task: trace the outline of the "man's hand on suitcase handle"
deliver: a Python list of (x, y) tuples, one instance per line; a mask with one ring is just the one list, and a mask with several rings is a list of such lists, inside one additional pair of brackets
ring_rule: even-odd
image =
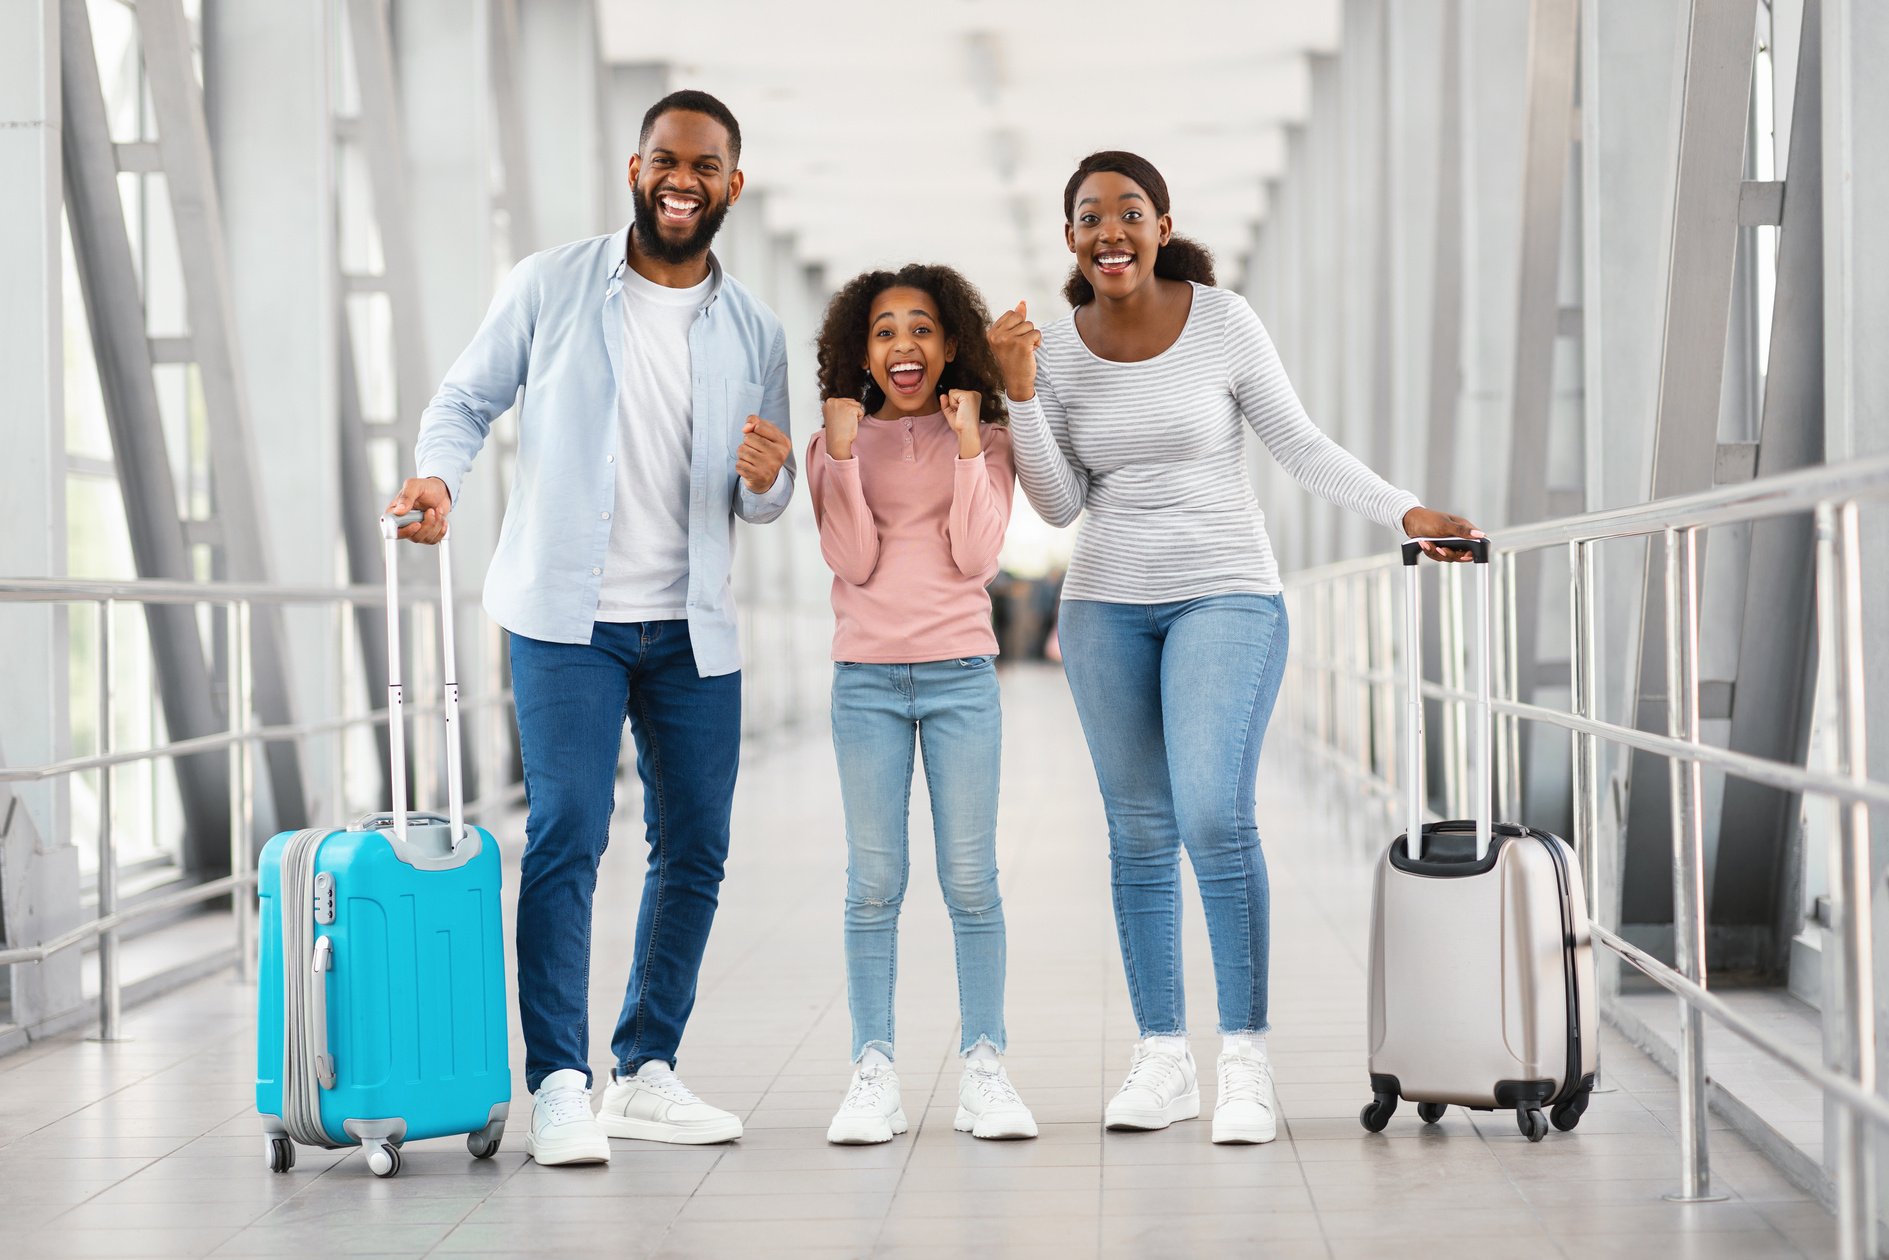
[(439, 543), (446, 535), (446, 521), (451, 509), (451, 497), (444, 482), (436, 477), (407, 479), (387, 510), (389, 516), (398, 517), (417, 510), (422, 514), (420, 520), (404, 525), (398, 530), (398, 537), (422, 544), (433, 545)]
[[(1463, 517), (1423, 507), (1416, 507), (1406, 513), (1401, 523), (1407, 537), (1421, 540), (1444, 538), (1484, 539), (1487, 535)], [(1422, 550), (1433, 559), (1444, 562), (1471, 562), (1474, 554), (1467, 548), (1456, 549), (1438, 545), (1430, 541), (1419, 541)]]

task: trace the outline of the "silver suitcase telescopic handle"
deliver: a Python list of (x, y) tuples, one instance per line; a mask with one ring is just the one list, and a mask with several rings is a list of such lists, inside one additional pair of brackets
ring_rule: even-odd
[[(413, 513), (402, 517), (380, 516), (379, 521), (385, 552), (387, 630), (389, 671), (388, 690), (390, 767), (393, 792), (392, 819), (395, 835), (403, 844), (407, 841), (408, 819), (400, 623), (397, 582), (399, 528), (421, 521), (421, 514)], [(444, 714), (445, 718), (449, 837), (454, 849), (460, 844), (464, 825), (459, 696), (456, 673), (452, 571), (449, 537), (443, 535), (437, 546), (440, 563), (439, 586)]]
[(1471, 554), (1477, 573), (1476, 658), (1477, 711), (1475, 765), (1476, 860), (1486, 857), (1492, 841), (1492, 642), (1490, 576), (1491, 540), (1453, 538), (1412, 538), (1400, 546), (1407, 576), (1406, 591), (1407, 732), (1409, 745), (1407, 853), (1414, 860), (1422, 857), (1425, 784), (1421, 636), (1422, 632), (1421, 595), (1418, 566), (1425, 543)]

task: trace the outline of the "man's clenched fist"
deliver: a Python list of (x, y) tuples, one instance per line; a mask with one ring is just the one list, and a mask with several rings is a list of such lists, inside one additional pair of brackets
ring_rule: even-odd
[(779, 428), (755, 415), (749, 415), (743, 429), (745, 436), (736, 456), (736, 471), (751, 491), (757, 494), (765, 493), (772, 487), (780, 470), (791, 454), (791, 440)]

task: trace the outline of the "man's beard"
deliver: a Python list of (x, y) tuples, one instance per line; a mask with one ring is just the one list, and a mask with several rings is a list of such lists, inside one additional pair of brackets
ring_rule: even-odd
[(673, 243), (662, 236), (656, 208), (640, 184), (632, 184), (636, 246), (645, 255), (658, 262), (671, 265), (688, 262), (706, 251), (719, 229), (730, 207), (731, 202), (725, 201), (718, 206), (711, 205), (705, 200), (695, 230), (681, 242)]

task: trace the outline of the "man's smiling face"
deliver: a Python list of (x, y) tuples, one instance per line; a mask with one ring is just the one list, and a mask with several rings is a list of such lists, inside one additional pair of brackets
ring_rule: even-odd
[(731, 205), (739, 198), (743, 180), (727, 129), (713, 117), (693, 110), (673, 109), (656, 120), (641, 151), (631, 159), (629, 171), (635, 214), (635, 233), (638, 250), (663, 263), (681, 263), (699, 256), (709, 247)]

